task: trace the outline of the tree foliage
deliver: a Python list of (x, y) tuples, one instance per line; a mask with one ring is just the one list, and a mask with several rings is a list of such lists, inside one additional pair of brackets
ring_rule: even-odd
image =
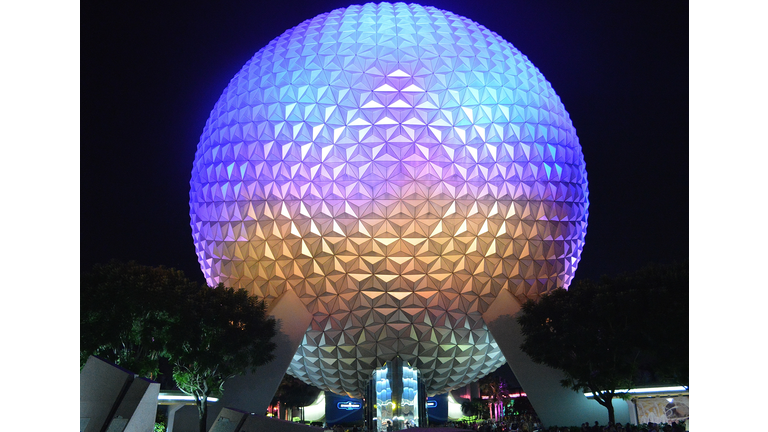
[(187, 296), (182, 307), (186, 312), (182, 314), (178, 325), (173, 327), (171, 334), (173, 343), (169, 343), (167, 352), (173, 364), (173, 377), (180, 390), (194, 397), (198, 408), (201, 432), (205, 432), (207, 417), (207, 396), (222, 394), (225, 380), (252, 370), (272, 360), (275, 346), (270, 340), (276, 333), (275, 320), (267, 318), (265, 302), (249, 295), (245, 289), (235, 290), (219, 284), (216, 288), (200, 287)]
[(536, 415), (535, 411), (532, 405), (527, 397), (520, 397), (513, 399), (511, 406), (511, 415), (516, 416), (532, 416)]
[(305, 383), (299, 379), (287, 374), (285, 374), (272, 400), (272, 404), (279, 402), (284, 406), (288, 408), (303, 407), (310, 405), (316, 400), (321, 390), (318, 388)]
[(521, 347), (534, 361), (562, 371), (565, 375), (562, 385), (577, 391), (593, 392), (597, 401), (608, 409), (610, 423), (614, 422), (612, 402), (616, 390), (661, 381), (671, 384), (688, 385), (688, 276), (687, 263), (668, 266), (652, 266), (613, 278), (603, 277), (599, 283), (583, 280), (573, 284), (569, 290), (557, 290), (543, 297), (537, 302), (530, 301), (523, 306), (523, 312), (518, 319), (525, 339)]
[(461, 411), (465, 416), (474, 418), (476, 420), (481, 417), (486, 410), (486, 403), (482, 399), (477, 398), (470, 400), (462, 401), (461, 407)]
[(508, 385), (504, 379), (496, 375), (491, 374), (481, 378), (478, 382), (480, 391), (482, 395), (488, 397), (487, 402), (491, 410), (491, 419), (496, 420), (503, 415), (503, 409), (506, 402), (510, 399)]
[(89, 272), (81, 275), (80, 305), (80, 358), (82, 367), (90, 355), (95, 355), (141, 375), (155, 379), (159, 371), (159, 357), (163, 355), (172, 325), (178, 318), (177, 303), (194, 285), (179, 271), (163, 267), (150, 267), (131, 262), (112, 261), (107, 264), (98, 264)]
[(227, 379), (244, 373), (270, 361), (275, 347), (270, 340), (276, 333), (276, 321), (267, 317), (265, 303), (250, 295), (244, 290), (236, 290), (219, 285), (215, 288), (200, 286), (188, 280), (181, 271), (113, 261), (108, 264), (95, 266), (92, 271), (81, 276), (81, 364), (85, 363), (89, 355), (97, 355), (141, 375), (156, 378), (161, 358), (171, 364), (174, 381), (180, 390), (195, 397), (200, 417), (200, 431), (205, 432), (207, 416), (207, 396), (222, 393), (224, 383)]
[(497, 401), (507, 398), (509, 394), (508, 385), (504, 379), (498, 376), (491, 374), (489, 374), (479, 380), (478, 383), (481, 394), (488, 396), (490, 400)]

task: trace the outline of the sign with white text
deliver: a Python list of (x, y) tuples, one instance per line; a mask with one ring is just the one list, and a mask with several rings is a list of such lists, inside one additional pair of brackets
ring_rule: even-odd
[(341, 410), (346, 410), (348, 411), (360, 409), (362, 407), (361, 403), (354, 401), (344, 401), (342, 402), (338, 402), (337, 404), (337, 408)]

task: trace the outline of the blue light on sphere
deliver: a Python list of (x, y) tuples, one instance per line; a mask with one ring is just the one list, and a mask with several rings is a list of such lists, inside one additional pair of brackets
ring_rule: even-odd
[(430, 396), (475, 381), (506, 362), (481, 317), (502, 289), (510, 292), (521, 302), (571, 283), (583, 249), (588, 213), (587, 177), (581, 148), (569, 115), (546, 79), (516, 48), (488, 29), (468, 19), (430, 6), (382, 3), (350, 6), (317, 16), (290, 29), (256, 53), (233, 78), (214, 107), (201, 135), (193, 165), (190, 196), (191, 223), (198, 260), (209, 283), (245, 288), (270, 302), (292, 289), (314, 317), (288, 372), (320, 388), (359, 397), (375, 369), (398, 355), (420, 370)]

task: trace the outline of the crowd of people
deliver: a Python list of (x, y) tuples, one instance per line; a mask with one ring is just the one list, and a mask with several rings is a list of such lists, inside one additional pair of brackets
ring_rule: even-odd
[(597, 421), (592, 425), (585, 423), (579, 427), (575, 426), (565, 427), (552, 426), (543, 428), (537, 418), (523, 418), (519, 419), (495, 421), (487, 421), (471, 424), (450, 422), (445, 426), (481, 432), (686, 432), (685, 422), (659, 423), (650, 423), (637, 425), (628, 423), (624, 425), (619, 423), (612, 425), (600, 425)]
[(540, 421), (535, 415), (527, 414), (510, 417), (505, 417), (497, 421), (487, 420), (476, 422), (448, 422), (445, 426), (480, 432), (533, 432), (542, 430)]
[[(522, 417), (495, 421), (488, 420), (477, 422), (451, 421), (439, 426), (443, 428), (451, 428), (481, 432), (683, 432), (687, 430), (685, 422), (659, 423), (650, 423), (638, 425), (627, 423), (623, 425), (619, 423), (612, 425), (600, 425), (597, 421), (592, 425), (586, 422), (579, 426), (564, 427), (552, 426), (544, 429), (536, 417)], [(344, 428), (337, 424), (331, 430), (335, 432), (368, 432), (367, 428), (356, 426)]]
[(597, 421), (592, 427), (587, 423), (582, 424), (579, 432), (653, 432), (683, 432), (687, 430), (685, 422), (678, 422), (674, 421), (671, 423), (662, 423), (662, 424), (650, 422), (646, 424), (636, 425), (628, 423), (625, 425), (618, 423), (614, 425), (600, 426)]

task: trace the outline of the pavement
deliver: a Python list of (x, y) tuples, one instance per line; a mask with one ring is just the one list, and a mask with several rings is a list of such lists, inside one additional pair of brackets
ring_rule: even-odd
[[(403, 429), (399, 431), (418, 432), (474, 432), (469, 429), (463, 429), (448, 427), (425, 427), (427, 428), (420, 427), (415, 428)], [(332, 429), (325, 429), (325, 432), (330, 432)]]
[(436, 427), (434, 428), (417, 428), (403, 429), (409, 432), (452, 432), (471, 431), (468, 429), (462, 429), (446, 427)]

